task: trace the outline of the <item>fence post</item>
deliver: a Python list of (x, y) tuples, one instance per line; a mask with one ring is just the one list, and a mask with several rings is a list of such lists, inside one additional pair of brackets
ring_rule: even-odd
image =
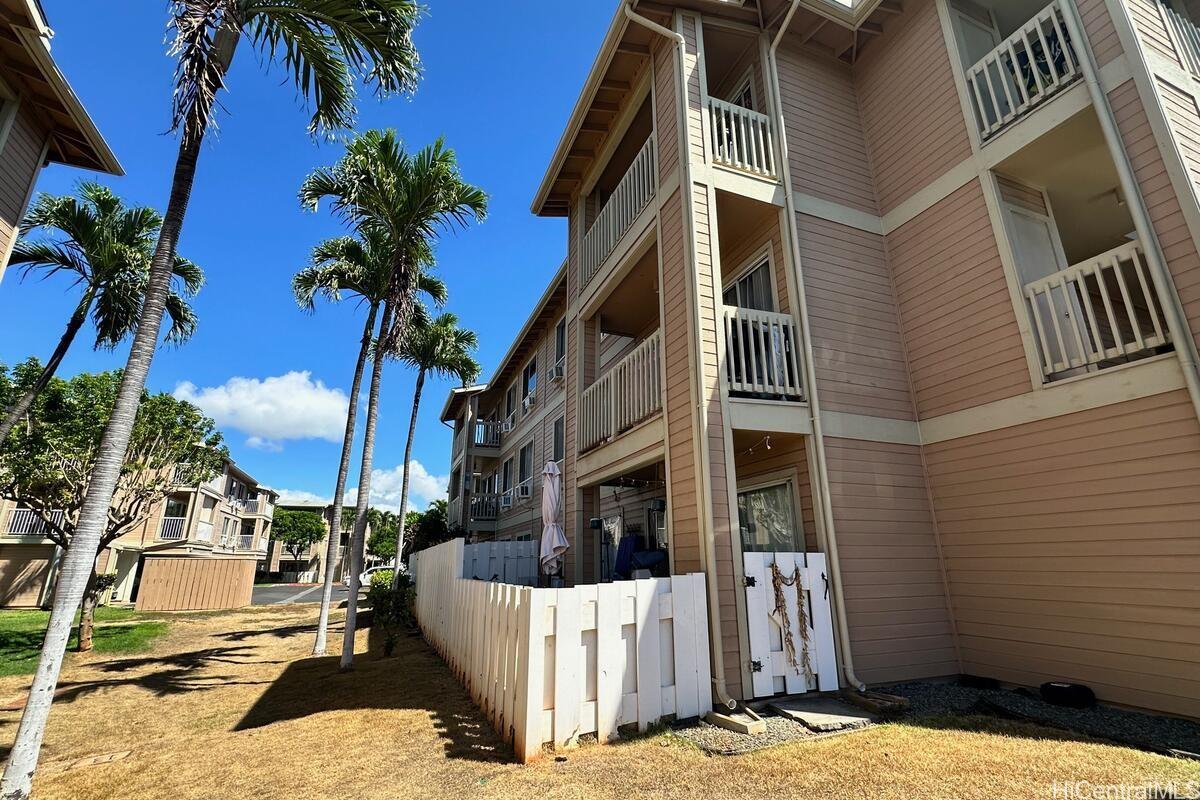
[(517, 696), (514, 717), (514, 752), (520, 763), (529, 763), (540, 754), (543, 742), (542, 720), (543, 716), (545, 673), (545, 623), (546, 595), (549, 590), (523, 588), (518, 619), (518, 650), (519, 654)]

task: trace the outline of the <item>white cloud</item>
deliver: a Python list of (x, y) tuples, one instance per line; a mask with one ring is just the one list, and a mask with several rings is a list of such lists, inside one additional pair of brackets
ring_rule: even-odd
[[(433, 500), (445, 499), (448, 487), (449, 476), (433, 476), (420, 462), (414, 459), (411, 464), (408, 510), (425, 510)], [(373, 469), (370, 506), (388, 511), (399, 512), (403, 478), (401, 465), (385, 470)], [(279, 489), (279, 504), (298, 503), (331, 503), (330, 496), (302, 490)], [(346, 491), (343, 503), (351, 507), (357, 499), (357, 487)]]
[(343, 437), (348, 405), (347, 395), (340, 389), (327, 387), (321, 380), (313, 380), (309, 371), (292, 371), (282, 375), (263, 379), (234, 377), (221, 386), (199, 388), (191, 382), (182, 382), (175, 388), (174, 397), (194, 403), (221, 426), (241, 431), (249, 436), (246, 443), (250, 447), (276, 452), (282, 449), (282, 442), (291, 439), (322, 439), (337, 443)]

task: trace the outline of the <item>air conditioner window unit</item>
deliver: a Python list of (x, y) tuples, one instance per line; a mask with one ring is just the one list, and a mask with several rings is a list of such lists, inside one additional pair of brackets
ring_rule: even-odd
[(551, 380), (554, 382), (561, 382), (565, 377), (565, 357), (554, 365), (551, 372)]
[(512, 494), (505, 494), (500, 497), (500, 501), (499, 505), (501, 510), (508, 510), (512, 508), (513, 504), (513, 498)]
[(528, 412), (532, 407), (536, 405), (536, 394), (529, 394), (523, 398), (522, 404), (524, 412)]

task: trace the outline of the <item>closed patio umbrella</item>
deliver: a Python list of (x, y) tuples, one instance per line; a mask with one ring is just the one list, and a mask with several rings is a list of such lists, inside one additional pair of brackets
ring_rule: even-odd
[(561, 570), (564, 552), (570, 547), (559, 523), (561, 486), (561, 472), (555, 461), (548, 461), (543, 470), (543, 492), (542, 503), (543, 529), (540, 548), (540, 563), (542, 573), (548, 575), (558, 574)]

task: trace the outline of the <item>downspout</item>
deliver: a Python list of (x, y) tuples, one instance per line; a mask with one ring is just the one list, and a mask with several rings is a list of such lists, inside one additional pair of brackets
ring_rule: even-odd
[(1122, 191), (1126, 197), (1139, 239), (1143, 242), (1152, 279), (1159, 296), (1191, 400), (1198, 417), (1200, 417), (1200, 380), (1195, 343), (1183, 314), (1179, 298), (1139, 188), (1107, 97), (1097, 79), (1098, 69), (1088, 42), (1083, 35), (1083, 28), (1075, 2), (1064, 2), (1065, 18), (1073, 41), (1080, 43), (1078, 55), (1086, 84), (1106, 141), (1118, 172)]
[[(710, 650), (713, 678), (713, 691), (720, 703), (728, 709), (735, 709), (739, 703), (729, 695), (726, 683), (722, 646), (722, 635), (714, 537), (710, 524), (703, 538), (702, 552), (709, 603)], [(635, 12), (634, 7), (635, 0), (628, 0), (623, 8), (625, 16), (631, 21), (674, 41), (678, 48), (680, 77), (680, 88), (683, 94), (677, 97), (681, 116), (686, 114), (687, 79), (686, 68), (686, 41), (682, 35)], [(692, 183), (689, 153), (684, 152), (681, 159), (684, 176), (680, 186), (681, 195), (689, 210), (689, 218), (692, 217)], [(707, 409), (697, 408), (700, 417), (701, 433), (697, 446), (701, 446), (706, 439), (703, 429)], [(701, 480), (700, 488), (706, 499), (711, 490), (711, 480)], [(680, 119), (681, 132), (687, 129), (686, 119)]]
[(840, 647), (842, 670), (848, 684), (862, 692), (867, 687), (854, 673), (849, 627), (847, 623), (839, 559), (820, 410), (817, 395), (817, 382), (801, 260), (786, 133), (786, 121), (783, 114), (776, 53), (799, 5), (798, 0), (790, 0), (790, 8), (768, 50), (770, 64), (769, 77), (773, 101), (782, 176), (791, 252), (797, 277), (796, 291), (804, 351), (804, 368), (811, 418), (821, 497), (822, 516), (825, 529), (825, 546), (836, 609), (834, 614)]

